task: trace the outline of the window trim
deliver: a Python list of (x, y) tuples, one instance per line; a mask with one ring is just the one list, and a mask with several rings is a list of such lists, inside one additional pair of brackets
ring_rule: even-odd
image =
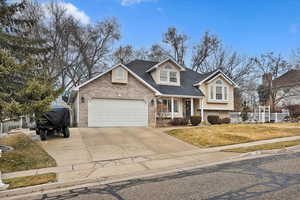
[[(159, 77), (160, 82), (168, 82), (168, 71), (166, 70), (160, 70)], [(162, 79), (162, 74), (163, 72), (166, 73), (166, 77), (165, 75), (166, 81), (162, 80), (161, 77)]]
[[(219, 79), (214, 82), (214, 83), (209, 86), (209, 92), (208, 90), (209, 96), (209, 101), (220, 102), (228, 102), (229, 92), (228, 86), (224, 84), (224, 81)], [(221, 87), (222, 97), (223, 98), (219, 99), (217, 97), (217, 90), (220, 90)]]
[[(166, 84), (179, 85), (179, 81), (180, 79), (179, 74), (180, 74), (177, 70), (171, 69), (167, 69), (163, 68), (165, 69), (160, 69), (159, 72), (159, 83)], [(167, 79), (166, 81), (162, 80), (161, 79), (161, 73), (163, 72), (167, 72)], [(176, 73), (176, 82), (171, 81), (171, 73)], [(173, 76), (172, 78), (174, 78)]]
[[(169, 81), (170, 83), (178, 83), (178, 72), (177, 71), (169, 71)], [(175, 78), (176, 79), (176, 82), (173, 81), (171, 81), (172, 78)], [(175, 73), (175, 77), (174, 76), (173, 77), (171, 76), (172, 73)], [(174, 75), (174, 74), (173, 74)]]
[[(167, 114), (171, 114), (172, 112), (172, 107), (171, 109), (172, 102), (170, 101), (173, 101), (169, 98), (163, 98), (161, 99), (157, 99), (158, 103), (157, 101), (157, 104), (161, 104), (159, 102), (160, 100), (162, 105), (165, 100), (167, 102), (166, 107), (167, 108), (166, 112), (162, 112), (162, 113)], [(180, 106), (179, 99), (174, 99), (174, 112), (175, 114), (179, 114), (180, 112)], [(171, 110), (169, 112), (169, 105), (170, 107)]]

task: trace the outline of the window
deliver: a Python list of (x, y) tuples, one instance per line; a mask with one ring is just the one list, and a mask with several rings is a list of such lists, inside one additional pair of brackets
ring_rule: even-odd
[(222, 100), (223, 98), (223, 92), (222, 91), (223, 87), (219, 86), (216, 86), (216, 100)]
[(210, 86), (210, 98), (211, 100), (224, 101), (228, 100), (228, 89), (225, 85), (224, 87), (224, 82), (221, 80), (217, 80), (214, 85)]
[(174, 100), (174, 112), (178, 113), (179, 112), (178, 108), (178, 104), (177, 100)]
[(166, 65), (165, 67), (160, 70), (160, 82), (162, 83), (166, 83), (175, 84), (179, 82), (178, 72), (171, 67), (170, 65)]
[(160, 81), (163, 82), (167, 82), (168, 80), (168, 71), (163, 70), (161, 71), (160, 72)]
[(177, 83), (177, 72), (175, 72), (171, 71), (170, 74), (170, 80), (169, 81), (173, 83)]
[(221, 85), (223, 84), (221, 80), (217, 80), (216, 83), (216, 84)]
[[(159, 112), (170, 113), (172, 112), (172, 106), (171, 108), (172, 104), (171, 99), (165, 99), (161, 100), (158, 100), (158, 108)], [(174, 112), (177, 113), (179, 112), (179, 107), (178, 100), (175, 100), (174, 98)]]
[(165, 67), (165, 69), (172, 69), (172, 68), (168, 63)]

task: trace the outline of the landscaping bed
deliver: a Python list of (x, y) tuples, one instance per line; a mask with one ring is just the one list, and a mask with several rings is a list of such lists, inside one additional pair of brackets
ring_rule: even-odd
[(7, 189), (13, 189), (22, 187), (26, 187), (31, 186), (55, 182), (57, 181), (55, 173), (48, 173), (44, 174), (30, 176), (20, 177), (8, 179), (4, 179), (3, 181), (5, 184), (9, 184), (9, 188)]
[(0, 161), (0, 171), (6, 173), (27, 170), (36, 169), (52, 167), (56, 167), (57, 165), (55, 160), (36, 142), (32, 140), (24, 134), (16, 134), (18, 135), (9, 136), (3, 139), (0, 139), (0, 145), (12, 146), (14, 149), (13, 151), (3, 152)]
[(184, 141), (192, 144), (199, 147), (212, 147), (244, 143), (262, 140), (272, 139), (276, 138), (292, 136), (300, 135), (300, 123), (270, 123), (268, 124), (237, 124), (217, 125), (201, 127), (194, 128), (178, 129), (167, 131), (167, 135), (168, 134)]

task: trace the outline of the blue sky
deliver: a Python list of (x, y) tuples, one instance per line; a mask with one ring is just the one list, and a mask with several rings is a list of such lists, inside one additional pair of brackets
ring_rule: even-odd
[(289, 55), (292, 49), (300, 47), (300, 1), (296, 0), (66, 0), (63, 2), (73, 4), (76, 9), (77, 14), (86, 15), (91, 22), (97, 21), (107, 17), (115, 16), (121, 25), (122, 37), (120, 44), (130, 44), (136, 47), (149, 47), (151, 44), (160, 42), (162, 37), (162, 33), (166, 31), (169, 26), (174, 26), (189, 36), (189, 44), (192, 45), (199, 41), (204, 31), (210, 31), (220, 37), (226, 46), (238, 51), (245, 55), (254, 56), (264, 52), (271, 51), (285, 55)]

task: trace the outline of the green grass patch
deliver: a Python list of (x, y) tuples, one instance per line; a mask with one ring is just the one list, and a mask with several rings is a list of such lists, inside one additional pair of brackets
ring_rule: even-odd
[(212, 147), (229, 145), (257, 141), (277, 138), (300, 135), (300, 123), (279, 123), (269, 124), (237, 124), (217, 125), (201, 127), (193, 128), (184, 128), (167, 131), (167, 135), (168, 134), (184, 141), (192, 144), (199, 147)]
[(8, 152), (3, 152), (0, 161), (0, 170), (4, 173), (14, 172), (19, 171), (44, 168), (52, 167), (56, 167), (57, 165), (56, 161), (36, 142), (32, 140), (24, 134), (19, 134), (17, 135), (9, 136), (3, 139), (0, 139), (0, 144), (5, 145), (12, 146), (15, 150)]
[(256, 151), (266, 150), (279, 149), (280, 149), (293, 146), (300, 145), (300, 140), (295, 140), (293, 141), (289, 141), (273, 143), (268, 144), (258, 145), (247, 147), (243, 147), (230, 149), (222, 150), (225, 152), (229, 152), (244, 153)]
[(5, 184), (9, 184), (9, 188), (7, 189), (13, 189), (18, 188), (31, 186), (43, 184), (57, 181), (55, 173), (47, 173), (45, 174), (36, 175), (30, 176), (20, 177), (8, 179), (4, 179), (3, 181)]

